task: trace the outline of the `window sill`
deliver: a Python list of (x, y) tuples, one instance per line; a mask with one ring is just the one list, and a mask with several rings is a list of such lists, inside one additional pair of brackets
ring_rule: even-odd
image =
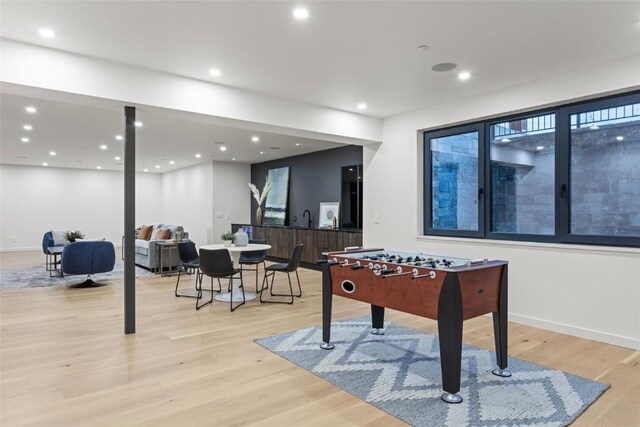
[(571, 251), (600, 252), (621, 253), (640, 254), (640, 248), (607, 246), (568, 244), (537, 242), (503, 240), (483, 239), (453, 237), (417, 235), (415, 240), (422, 241), (431, 241), (454, 242), (458, 242), (466, 244), (483, 245), (495, 245), (509, 247), (523, 247), (542, 248), (557, 249)]

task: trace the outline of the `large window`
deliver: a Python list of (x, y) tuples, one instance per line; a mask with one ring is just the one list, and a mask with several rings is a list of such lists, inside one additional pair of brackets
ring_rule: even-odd
[(555, 199), (554, 195), (555, 147), (555, 114), (545, 114), (497, 123), (489, 125), (490, 139), (490, 167), (491, 209), (490, 213), (491, 223), (490, 231), (494, 233), (510, 233), (552, 235), (555, 233)]
[(574, 235), (640, 237), (640, 103), (628, 103), (592, 110), (588, 108), (570, 115), (570, 233)]
[(536, 112), (425, 133), (425, 184), (425, 234), (429, 234), (521, 240), (635, 246), (640, 246), (640, 92)]
[(482, 142), (482, 134), (476, 126), (456, 128), (455, 132), (435, 132), (430, 134), (426, 143), (429, 148), (426, 152), (426, 163), (431, 172), (429, 182), (429, 197), (431, 201), (428, 219), (428, 228), (432, 234), (476, 236), (479, 232), (481, 212), (478, 194), (478, 187), (480, 179), (481, 159), (480, 149)]

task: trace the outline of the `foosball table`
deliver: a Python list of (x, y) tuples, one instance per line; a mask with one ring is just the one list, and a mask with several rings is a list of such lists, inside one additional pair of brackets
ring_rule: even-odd
[(323, 262), (323, 342), (320, 347), (327, 350), (335, 348), (330, 339), (332, 296), (337, 295), (371, 304), (372, 334), (384, 335), (384, 310), (388, 308), (436, 320), (438, 324), (438, 329), (443, 391), (442, 400), (448, 403), (461, 403), (463, 398), (458, 394), (460, 389), (463, 321), (489, 313), (493, 315), (497, 368), (492, 371), (496, 376), (507, 377), (512, 375), (507, 369), (507, 311), (508, 261), (481, 259), (468, 259), (391, 251), (380, 249), (362, 250), (326, 253)]

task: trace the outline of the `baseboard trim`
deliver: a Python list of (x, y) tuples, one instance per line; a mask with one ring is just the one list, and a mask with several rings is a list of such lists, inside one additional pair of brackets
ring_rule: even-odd
[(0, 253), (5, 252), (21, 252), (38, 251), (42, 251), (42, 247), (26, 247), (22, 248), (0, 248)]
[(636, 350), (640, 350), (640, 339), (636, 339), (607, 333), (560, 323), (552, 322), (532, 317), (509, 313), (509, 321), (565, 334), (597, 341)]
[[(24, 248), (0, 248), (0, 253), (9, 252), (21, 252), (38, 251), (42, 251), (42, 247), (28, 247)], [(121, 248), (121, 245), (118, 245), (114, 244), (115, 249)]]

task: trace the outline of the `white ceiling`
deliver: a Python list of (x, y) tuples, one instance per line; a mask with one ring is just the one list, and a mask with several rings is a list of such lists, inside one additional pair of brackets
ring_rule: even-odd
[[(640, 2), (574, 1), (328, 2), (305, 2), (311, 16), (305, 23), (294, 20), (290, 14), (299, 2), (32, 1), (4, 1), (0, 18), (0, 36), (6, 38), (321, 105), (356, 112), (359, 101), (368, 103), (366, 114), (382, 117), (576, 70), (609, 61), (640, 54)], [(122, 143), (113, 137), (123, 133), (123, 114), (121, 105), (70, 100), (61, 94), (27, 91), (3, 92), (0, 108), (2, 122), (0, 163), (86, 168), (123, 169), (113, 157), (122, 155)], [(137, 169), (162, 172), (212, 160), (252, 163), (341, 146), (330, 142), (222, 126), (211, 117), (140, 106), (137, 117), (146, 125), (138, 131)], [(452, 61), (460, 65), (454, 72), (438, 73), (431, 71), (433, 64)], [(45, 39), (37, 33), (43, 26), (55, 30), (55, 39)], [(458, 81), (456, 72), (466, 69), (473, 74), (469, 81)], [(207, 71), (214, 66), (222, 70), (222, 77), (211, 77)], [(38, 113), (30, 116), (23, 109), (30, 104), (38, 108)], [(31, 133), (21, 129), (26, 122), (35, 126)], [(251, 143), (251, 135), (260, 135), (260, 144)], [(218, 142), (224, 142), (229, 151), (221, 153)], [(426, 51), (416, 49), (422, 43), (430, 46)], [(21, 137), (30, 137), (30, 143), (20, 143)], [(108, 144), (108, 150), (100, 150), (99, 145)]]
[[(569, 1), (331, 2), (262, 2), (60, 1), (2, 1), (1, 37), (107, 59), (355, 112), (358, 102), (368, 103), (367, 114), (384, 117), (425, 106), (568, 72), (640, 53), (640, 4), (636, 1)], [(292, 19), (292, 9), (302, 3), (310, 10), (310, 18), (303, 23)], [(440, 62), (456, 62), (460, 68), (449, 73), (433, 73), (431, 67)], [(38, 36), (38, 28), (52, 28), (58, 36), (50, 40)], [(473, 77), (466, 82), (457, 81), (456, 72), (469, 69)], [(216, 79), (208, 75), (208, 69), (219, 67), (224, 74)], [(422, 43), (431, 46), (426, 52), (416, 49)]]
[[(91, 106), (2, 93), (0, 100), (0, 138), (2, 145), (0, 152), (0, 164), (40, 165), (45, 161), (50, 167), (93, 168), (100, 166), (104, 170), (123, 170), (122, 161), (115, 160), (116, 156), (123, 157), (124, 142), (115, 139), (115, 135), (124, 135), (124, 109), (119, 106)], [(210, 122), (206, 116), (178, 112), (148, 107), (138, 107), (136, 119), (143, 122), (143, 127), (136, 130), (136, 170), (160, 173), (208, 161), (234, 161), (244, 163), (255, 163), (342, 146), (331, 142), (222, 126)], [(31, 115), (24, 110), (29, 105), (37, 108), (37, 113)], [(34, 128), (30, 132), (22, 129), (26, 123)], [(260, 140), (256, 143), (251, 140), (252, 136), (258, 136)], [(26, 136), (30, 141), (26, 144), (20, 140)], [(223, 145), (228, 148), (224, 153), (219, 149)], [(56, 151), (56, 156), (50, 156), (49, 151)], [(104, 144), (108, 146), (105, 151), (99, 147)], [(198, 152), (202, 158), (194, 157)]]

